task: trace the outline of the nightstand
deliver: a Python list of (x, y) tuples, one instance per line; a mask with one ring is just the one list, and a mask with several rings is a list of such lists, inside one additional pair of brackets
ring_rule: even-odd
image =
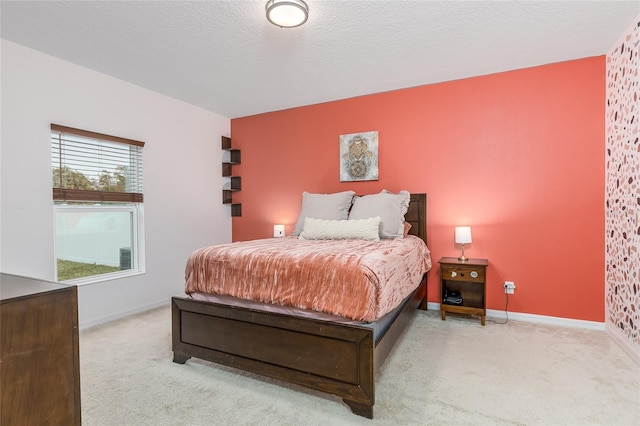
[(480, 315), (482, 327), (485, 325), (486, 309), (486, 269), (488, 265), (488, 259), (469, 259), (463, 262), (454, 257), (444, 257), (439, 260), (440, 267), (441, 287), (441, 299), (440, 310), (442, 320), (446, 320), (446, 312), (476, 315)]

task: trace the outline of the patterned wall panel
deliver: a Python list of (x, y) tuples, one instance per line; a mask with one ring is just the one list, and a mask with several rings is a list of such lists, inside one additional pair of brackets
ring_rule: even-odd
[(622, 337), (627, 339), (632, 347), (640, 348), (640, 144), (639, 140), (640, 136), (640, 15), (607, 55), (607, 95), (606, 118), (607, 135), (606, 146), (606, 192), (605, 196), (606, 220), (606, 282), (605, 321), (614, 326)]

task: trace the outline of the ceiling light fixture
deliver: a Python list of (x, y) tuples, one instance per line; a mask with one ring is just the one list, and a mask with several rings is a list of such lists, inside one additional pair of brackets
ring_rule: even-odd
[(269, 0), (266, 4), (266, 16), (269, 22), (282, 28), (290, 28), (299, 26), (307, 22), (309, 9), (306, 3), (301, 0)]

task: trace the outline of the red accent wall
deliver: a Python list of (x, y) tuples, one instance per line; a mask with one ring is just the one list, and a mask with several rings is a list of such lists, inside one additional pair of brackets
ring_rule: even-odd
[[(242, 163), (234, 171), (242, 177), (242, 191), (233, 195), (242, 205), (242, 217), (233, 218), (233, 241), (271, 237), (274, 223), (285, 223), (287, 235), (292, 231), (299, 212), (302, 192), (332, 192), (352, 189), (360, 194), (402, 190), (428, 193), (428, 241), (435, 265), (429, 276), (429, 301), (439, 301), (437, 259), (460, 254), (453, 240), (455, 225), (472, 225), (473, 241), (464, 252), (469, 257), (488, 258), (487, 309), (505, 309), (504, 280), (516, 281), (516, 293), (509, 298), (509, 311), (603, 322), (604, 307), (604, 172), (605, 56), (600, 56), (543, 66), (377, 94), (240, 118), (231, 120), (232, 144), (242, 150)], [(339, 183), (339, 135), (374, 130), (379, 132), (379, 181)]]

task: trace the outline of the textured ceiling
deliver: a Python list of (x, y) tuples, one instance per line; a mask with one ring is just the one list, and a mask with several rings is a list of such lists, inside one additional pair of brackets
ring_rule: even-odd
[(1, 1), (1, 37), (232, 118), (362, 95), (592, 56), (605, 54), (640, 12), (640, 1), (351, 1), (307, 0), (311, 16), (306, 24), (299, 28), (281, 29), (268, 23), (265, 17), (265, 0), (219, 1)]

